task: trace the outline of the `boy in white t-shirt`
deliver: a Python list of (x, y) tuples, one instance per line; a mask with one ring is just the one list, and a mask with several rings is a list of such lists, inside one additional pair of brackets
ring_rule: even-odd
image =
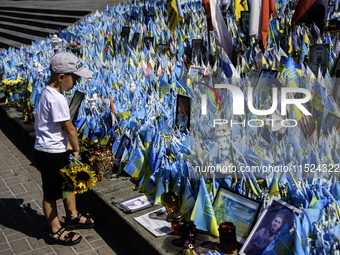
[(67, 150), (71, 148), (74, 158), (78, 159), (79, 155), (79, 145), (76, 130), (70, 118), (70, 113), (66, 98), (61, 91), (70, 91), (76, 84), (77, 80), (81, 77), (88, 78), (92, 77), (93, 72), (85, 68), (77, 57), (71, 53), (67, 52), (62, 52), (53, 56), (50, 61), (50, 67), (51, 75), (48, 86), (42, 92), (37, 109), (35, 123), (36, 140), (34, 145), (37, 161), (41, 171), (44, 197), (43, 200), (43, 208), (50, 232), (47, 243), (52, 244), (72, 245), (80, 242), (82, 237), (74, 232), (68, 232), (67, 230), (82, 228), (90, 228), (94, 227), (94, 221), (87, 215), (82, 217), (77, 211), (75, 194), (73, 193), (63, 200), (66, 213), (65, 224), (66, 229), (62, 227), (58, 217), (56, 200), (62, 198), (62, 184), (64, 180), (59, 171), (61, 169), (68, 164), (68, 157)]

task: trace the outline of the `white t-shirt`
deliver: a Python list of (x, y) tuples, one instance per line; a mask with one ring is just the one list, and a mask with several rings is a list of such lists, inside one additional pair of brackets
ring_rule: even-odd
[(35, 121), (34, 125), (36, 134), (36, 139), (34, 147), (37, 150), (50, 153), (61, 153), (66, 151), (68, 139), (67, 140), (66, 132), (62, 130), (62, 126), (61, 122), (64, 121), (70, 120), (70, 113), (66, 98), (60, 93), (56, 90), (48, 86), (42, 91), (36, 114)]

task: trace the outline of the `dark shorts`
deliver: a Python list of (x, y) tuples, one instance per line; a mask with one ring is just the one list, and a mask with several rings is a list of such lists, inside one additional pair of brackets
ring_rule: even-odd
[(65, 180), (60, 173), (60, 169), (61, 169), (69, 163), (68, 157), (69, 153), (68, 152), (60, 153), (49, 153), (35, 150), (35, 155), (41, 172), (42, 182), (43, 188), (44, 198), (50, 200), (56, 200), (62, 198), (62, 184)]

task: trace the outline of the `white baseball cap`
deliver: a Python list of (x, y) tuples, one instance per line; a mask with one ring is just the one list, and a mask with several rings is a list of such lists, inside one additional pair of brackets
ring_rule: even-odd
[(55, 54), (50, 60), (50, 68), (53, 72), (58, 74), (61, 73), (73, 73), (81, 77), (86, 78), (91, 78), (93, 74), (93, 72), (88, 69), (83, 67), (83, 65), (79, 59), (73, 54), (69, 52), (62, 52)]

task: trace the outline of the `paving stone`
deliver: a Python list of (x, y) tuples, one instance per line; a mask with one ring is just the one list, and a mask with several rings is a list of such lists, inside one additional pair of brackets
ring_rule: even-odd
[(97, 248), (94, 250), (98, 253), (97, 254), (101, 255), (116, 254), (118, 254), (113, 251), (112, 250), (110, 247), (106, 246), (105, 247)]
[(3, 232), (1, 230), (0, 233), (0, 243), (5, 243), (7, 241), (5, 236)]
[(20, 183), (16, 185), (12, 185), (12, 187), (10, 187), (10, 189), (15, 195), (19, 195), (21, 193), (27, 192), (27, 191), (22, 184), (23, 183)]
[[(75, 250), (74, 249), (75, 246), (80, 245), (80, 243), (76, 245), (75, 245), (72, 247), (69, 246), (55, 245), (52, 246), (54, 250), (55, 250), (57, 254), (63, 254), (67, 255), (76, 254)], [(83, 241), (82, 239), (81, 243)]]
[(91, 242), (91, 245), (95, 248), (99, 248), (107, 245), (107, 243), (102, 239), (101, 239)]
[(0, 251), (0, 255), (13, 255), (14, 254), (12, 250), (10, 249), (6, 250)]
[(40, 238), (28, 237), (26, 239), (29, 243), (32, 248), (32, 249), (36, 250), (34, 249), (39, 249), (46, 246), (50, 246), (45, 242), (44, 238)]
[(29, 245), (25, 239), (19, 239), (21, 240), (11, 241), (10, 244), (12, 248), (15, 252), (17, 254), (18, 254), (32, 250), (29, 246)]
[(26, 181), (28, 182), (24, 182), (23, 184), (27, 190), (29, 192), (38, 190), (41, 191), (41, 189), (35, 182), (31, 181)]
[(87, 239), (90, 243), (94, 241), (96, 241), (100, 239), (102, 239), (102, 238), (97, 232), (89, 231), (89, 233), (85, 234), (84, 235), (83, 230), (79, 230), (79, 231), (83, 237)]
[[(23, 254), (28, 255), (43, 255), (56, 254), (53, 250), (52, 247), (48, 246), (44, 247), (38, 249), (35, 249), (29, 252), (26, 252)], [(56, 253), (59, 254), (60, 254), (64, 255), (64, 254), (65, 253)], [(67, 255), (66, 253), (65, 255), (66, 255)]]
[(14, 177), (15, 176), (12, 171), (11, 169), (7, 169), (9, 170), (5, 170), (0, 172), (0, 176), (4, 179), (11, 177)]
[(1, 251), (7, 250), (11, 248), (10, 247), (8, 243), (3, 243), (1, 244), (0, 245), (0, 253), (1, 255)]
[[(86, 252), (77, 253), (80, 255), (97, 255), (97, 252), (93, 251), (84, 251)], [(112, 252), (111, 254), (113, 254)]]
[(89, 245), (90, 244), (85, 241), (87, 240), (80, 240), (82, 241), (78, 244), (73, 246), (74, 250), (78, 253), (83, 252), (89, 250), (90, 250), (93, 248)]
[(3, 217), (1, 220), (0, 225), (3, 227), (0, 229), (6, 230), (4, 229), (11, 228), (12, 228), (16, 226), (16, 224), (14, 220), (11, 216), (5, 216), (7, 217)]

